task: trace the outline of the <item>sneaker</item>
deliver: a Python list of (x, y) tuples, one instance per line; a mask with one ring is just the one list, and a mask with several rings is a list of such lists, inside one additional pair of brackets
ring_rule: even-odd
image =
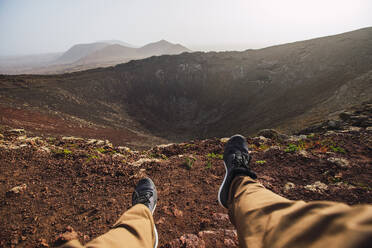
[(249, 176), (254, 179), (257, 178), (256, 174), (251, 171), (249, 167), (249, 163), (252, 158), (249, 156), (247, 144), (245, 137), (239, 135), (235, 135), (230, 138), (225, 146), (225, 149), (223, 157), (225, 169), (226, 171), (224, 179), (219, 189), (218, 196), (218, 201), (222, 207), (228, 208), (227, 204), (229, 195), (230, 186), (233, 180), (236, 176), (241, 175)]
[(155, 210), (157, 202), (157, 191), (155, 185), (151, 179), (149, 178), (143, 178), (138, 182), (132, 195), (132, 205), (135, 205), (139, 203), (146, 205), (150, 210), (152, 214)]
[[(157, 191), (155, 185), (151, 179), (149, 178), (143, 178), (138, 182), (132, 195), (132, 206), (136, 205), (137, 204), (143, 204), (149, 208), (152, 214), (153, 214), (156, 208), (157, 200)], [(154, 227), (155, 237), (155, 241), (154, 248), (158, 247), (158, 235), (157, 230), (155, 224)]]

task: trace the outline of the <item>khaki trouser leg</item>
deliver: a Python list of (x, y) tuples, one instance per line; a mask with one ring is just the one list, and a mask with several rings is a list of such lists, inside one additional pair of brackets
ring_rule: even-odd
[(316, 201), (308, 203), (301, 201), (291, 201), (280, 196), (266, 189), (260, 184), (248, 177), (238, 177), (233, 180), (230, 190), (229, 209), (229, 215), (232, 222), (237, 228), (240, 246), (253, 248), (260, 247), (283, 247), (287, 248), (292, 247), (368, 247), (372, 247), (372, 206), (366, 205), (355, 206), (351, 207), (345, 204), (325, 201)]
[[(111, 230), (88, 243), (87, 243), (85, 247), (96, 248), (101, 247), (114, 248), (119, 247), (142, 248), (153, 248), (156, 240), (155, 234), (155, 230), (154, 221), (152, 215), (150, 211), (145, 205), (141, 204), (136, 204), (122, 215), (119, 219), (115, 224)], [(79, 247), (83, 247), (78, 240), (72, 240), (62, 246), (63, 247), (71, 247), (75, 248)]]

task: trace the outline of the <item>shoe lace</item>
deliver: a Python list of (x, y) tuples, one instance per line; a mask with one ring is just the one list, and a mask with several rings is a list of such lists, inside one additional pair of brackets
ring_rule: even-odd
[(143, 192), (139, 192), (141, 193), (135, 192), (134, 196), (135, 200), (137, 203), (148, 204), (150, 203), (150, 199), (153, 195), (154, 194), (150, 191), (147, 191)]
[(242, 153), (238, 152), (240, 153), (236, 153), (232, 160), (232, 164), (237, 167), (244, 167), (248, 169), (249, 169), (249, 160), (250, 162), (249, 156), (248, 154)]

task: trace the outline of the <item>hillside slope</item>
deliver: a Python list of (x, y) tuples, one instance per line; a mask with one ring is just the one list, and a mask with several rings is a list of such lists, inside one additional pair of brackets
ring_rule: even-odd
[[(217, 198), (218, 188), (223, 179), (224, 169), (221, 159), (226, 138), (222, 139), (195, 140), (189, 142), (156, 146), (148, 150), (138, 151), (121, 146), (113, 146), (109, 141), (68, 137), (35, 136), (23, 130), (16, 130), (0, 126), (0, 217), (2, 221), (0, 236), (0, 246), (5, 247), (46, 247), (53, 244), (59, 234), (72, 227), (78, 233), (80, 241), (84, 243), (107, 231), (122, 213), (130, 207), (131, 195), (134, 186), (141, 177), (150, 176), (158, 188), (159, 200), (154, 216), (160, 239), (159, 247), (238, 247), (236, 231), (229, 221), (226, 210), (218, 205)], [(287, 136), (271, 130), (261, 130), (260, 136), (247, 138), (252, 158), (251, 167), (259, 176), (258, 181), (274, 192), (290, 199), (313, 200), (332, 200), (351, 204), (372, 203), (372, 117), (372, 104), (366, 104), (350, 112), (341, 113), (339, 123), (335, 125), (326, 122), (318, 132), (295, 136)]]
[(263, 128), (277, 127), (287, 132), (295, 132), (307, 126), (323, 120), (349, 107), (372, 99), (371, 75), (372, 67), (372, 27), (348, 33), (257, 50), (248, 50), (244, 52), (200, 53), (185, 53), (178, 55), (153, 57), (111, 67), (68, 74), (45, 76), (0, 76), (0, 103), (11, 107), (31, 109), (47, 114), (60, 115), (64, 118), (77, 118), (85, 122), (120, 129), (129, 129), (136, 132), (141, 132), (173, 141), (181, 141), (196, 138), (220, 137), (236, 133), (251, 134)]

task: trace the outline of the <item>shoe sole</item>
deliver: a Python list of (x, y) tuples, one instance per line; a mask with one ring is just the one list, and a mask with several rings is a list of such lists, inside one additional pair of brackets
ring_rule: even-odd
[(154, 248), (157, 248), (158, 244), (158, 234), (155, 224), (154, 225), (155, 239), (155, 243)]
[(155, 205), (152, 211), (151, 210), (152, 216), (156, 208), (157, 204), (155, 204)]
[(225, 174), (224, 179), (219, 189), (218, 194), (218, 201), (220, 205), (221, 206), (225, 208), (227, 208), (222, 204), (221, 199), (221, 193), (222, 189), (224, 186), (227, 176), (227, 167), (225, 163), (226, 162), (223, 162), (225, 169)]
[[(157, 248), (158, 244), (158, 234), (157, 229), (155, 223), (154, 225), (155, 241), (154, 248)], [(156, 187), (154, 183), (151, 178), (146, 178), (149, 180), (150, 180), (152, 185), (153, 185), (155, 189), (156, 191)], [(153, 209), (152, 208), (151, 215), (152, 213), (152, 216), (155, 211), (157, 205), (156, 203)]]
[[(158, 244), (158, 234), (155, 223), (154, 225), (154, 229), (155, 237), (155, 241), (154, 248), (157, 248)], [(157, 204), (156, 203), (152, 211), (152, 216), (156, 208)]]

